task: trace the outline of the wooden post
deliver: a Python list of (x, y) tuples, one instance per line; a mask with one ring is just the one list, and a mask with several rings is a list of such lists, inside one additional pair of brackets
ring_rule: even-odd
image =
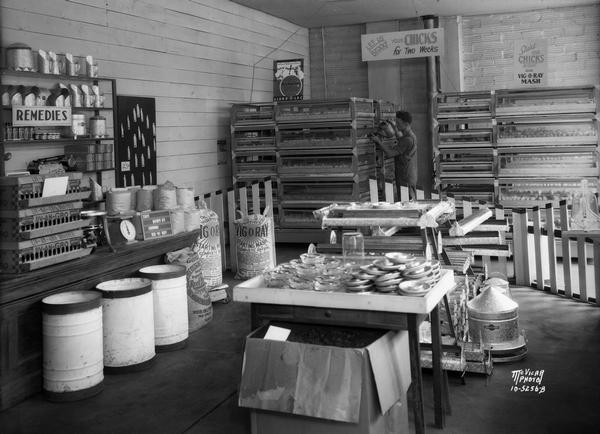
[(535, 259), (536, 281), (536, 285), (537, 289), (544, 290), (544, 282), (543, 269), (541, 245), (541, 225), (540, 210), (538, 206), (534, 206), (533, 209), (533, 215), (532, 215), (534, 230), (534, 241)]
[(471, 215), (473, 206), (472, 205), (471, 199), (467, 197), (463, 197), (462, 201), (463, 213), (463, 218), (465, 218)]
[(404, 202), (410, 201), (409, 200), (409, 195), (408, 186), (405, 184), (401, 184), (399, 187), (399, 201)]
[(236, 208), (235, 191), (233, 187), (230, 187), (227, 192), (227, 199), (228, 221), (229, 240), (230, 258), (230, 268), (233, 273), (237, 272), (237, 251), (235, 230)]
[(453, 211), (451, 215), (448, 217), (452, 220), (456, 220), (457, 219), (456, 212), (456, 204), (455, 199), (453, 194), (450, 193), (446, 195), (446, 197), (447, 201), (452, 205)]
[(389, 203), (394, 203), (394, 184), (391, 182), (385, 182), (384, 186), (385, 192), (385, 201)]
[(252, 202), (252, 212), (255, 214), (261, 214), (260, 203), (260, 188), (259, 183), (258, 181), (254, 181), (251, 186)]
[[(508, 278), (507, 258), (503, 256), (501, 256), (497, 258), (499, 266), (502, 270), (505, 276)], [(495, 218), (498, 220), (504, 220), (505, 218), (505, 214), (504, 209), (502, 205), (497, 204), (494, 211), (495, 213)]]
[(276, 252), (274, 221), (273, 195), (272, 190), (272, 181), (270, 177), (264, 179), (265, 207), (269, 207), (271, 211), (270, 214), (270, 227), (272, 246), (271, 250), (272, 252), (272, 261), (273, 265), (277, 265)]
[(557, 264), (555, 244), (554, 227), (554, 212), (552, 203), (547, 203), (545, 207), (546, 211), (545, 219), (546, 221), (545, 225), (547, 232), (548, 241), (549, 261), (550, 283), (550, 289), (552, 294), (558, 294), (557, 283), (557, 273), (556, 275)]
[(422, 186), (417, 186), (416, 189), (416, 195), (417, 200), (424, 200), (425, 198), (424, 191)]
[(373, 203), (379, 202), (377, 181), (376, 179), (371, 177), (370, 179), (369, 177), (369, 183), (370, 201)]
[(244, 216), (248, 215), (248, 211), (247, 192), (247, 188), (246, 186), (242, 186), (242, 187), (238, 189), (239, 194), (240, 210)]
[(529, 270), (528, 247), (528, 234), (526, 209), (517, 209), (512, 211), (513, 229), (513, 257), (515, 272), (515, 280), (517, 285), (522, 285), (529, 286), (531, 282)]
[(580, 300), (586, 302), (588, 301), (587, 294), (587, 282), (586, 275), (587, 259), (586, 240), (586, 236), (577, 236), (577, 246), (578, 256), (577, 254), (578, 268), (579, 287), (580, 295)]
[(596, 305), (600, 306), (600, 242), (597, 238), (593, 242), (593, 251), (594, 259), (593, 257), (594, 267), (595, 294)]
[(221, 190), (217, 190), (214, 194), (211, 194), (211, 200), (212, 204), (211, 209), (218, 215), (219, 221), (219, 231), (221, 250), (221, 257), (222, 269), (227, 269), (227, 258), (225, 246), (224, 219), (224, 212), (223, 193)]
[(572, 298), (571, 275), (571, 251), (569, 238), (565, 234), (569, 229), (568, 205), (566, 200), (560, 200), (560, 217), (562, 249), (564, 282), (565, 284), (565, 296)]

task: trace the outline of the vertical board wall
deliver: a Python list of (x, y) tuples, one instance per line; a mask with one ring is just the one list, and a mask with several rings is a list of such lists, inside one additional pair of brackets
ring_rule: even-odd
[(600, 80), (600, 3), (593, 5), (540, 10), (522, 13), (483, 15), (463, 17), (463, 57), (464, 91), (487, 90), (513, 87), (513, 66), (514, 46), (517, 41), (523, 39), (546, 39), (548, 43), (548, 86), (560, 86), (597, 84)]
[[(3, 47), (20, 41), (34, 48), (78, 55), (92, 55), (98, 62), (100, 76), (116, 78), (118, 94), (156, 98), (157, 129), (158, 183), (168, 180), (180, 186), (194, 187), (197, 194), (231, 186), (230, 166), (217, 164), (217, 140), (229, 138), (229, 110), (231, 103), (272, 100), (272, 63), (274, 59), (303, 58), (309, 68), (308, 30), (288, 22), (225, 0), (1, 0), (0, 7), (1, 43)], [(305, 98), (310, 98), (310, 84), (307, 76)]]

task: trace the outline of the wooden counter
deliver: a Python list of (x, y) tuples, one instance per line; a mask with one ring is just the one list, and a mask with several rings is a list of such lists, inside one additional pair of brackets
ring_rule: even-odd
[(54, 293), (70, 290), (84, 290), (93, 289), (95, 285), (103, 281), (133, 276), (141, 267), (164, 263), (164, 253), (191, 246), (199, 234), (199, 230), (156, 240), (142, 241), (119, 247), (116, 253), (111, 253), (107, 247), (101, 248), (89, 256), (27, 273), (16, 275), (0, 275), (0, 410), (5, 409), (42, 390), (42, 326), (41, 299)]

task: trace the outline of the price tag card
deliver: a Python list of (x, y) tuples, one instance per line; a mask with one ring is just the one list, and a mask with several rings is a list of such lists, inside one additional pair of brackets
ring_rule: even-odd
[(142, 230), (144, 240), (160, 238), (173, 235), (170, 214), (170, 210), (160, 210), (158, 211), (143, 211), (140, 215)]
[(43, 184), (42, 197), (47, 197), (61, 195), (65, 195), (67, 191), (68, 182), (69, 178), (67, 175), (63, 177), (50, 177), (45, 179)]

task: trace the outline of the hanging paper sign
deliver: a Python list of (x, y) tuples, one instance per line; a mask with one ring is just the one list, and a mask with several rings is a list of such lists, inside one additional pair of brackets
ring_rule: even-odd
[(548, 68), (547, 61), (547, 40), (541, 39), (536, 40), (527, 40), (515, 41), (514, 64), (514, 79), (516, 87), (543, 87), (548, 85), (547, 72)]
[(72, 116), (71, 107), (57, 107), (35, 106), (12, 106), (12, 126), (70, 126), (72, 122)]
[(429, 29), (361, 35), (362, 61), (368, 61), (387, 60), (409, 58), (437, 56), (443, 54), (444, 45), (444, 29), (440, 28)]
[(293, 59), (291, 60), (275, 60), (273, 66), (274, 77), (273, 86), (273, 101), (303, 100), (304, 72), (303, 59)]

